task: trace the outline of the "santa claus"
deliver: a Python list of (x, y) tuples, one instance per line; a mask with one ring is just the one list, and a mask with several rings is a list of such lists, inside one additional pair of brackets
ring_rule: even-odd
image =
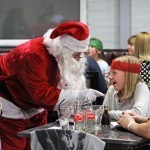
[(14, 49), (10, 52), (0, 57), (0, 79), (1, 83), (0, 90), (0, 103), (2, 103), (2, 113), (0, 116), (0, 125), (1, 145), (3, 150), (25, 150), (29, 149), (29, 143), (27, 139), (17, 136), (17, 132), (37, 126), (45, 124), (47, 121), (47, 109), (53, 110), (57, 110), (58, 105), (62, 102), (63, 107), (65, 105), (69, 106), (74, 104), (75, 100), (82, 100), (86, 99), (94, 101), (96, 97), (102, 95), (98, 91), (91, 89), (86, 88), (84, 73), (86, 59), (84, 53), (87, 51), (89, 42), (89, 32), (88, 27), (84, 24), (80, 22), (74, 21), (69, 21), (61, 24), (53, 30), (49, 30), (43, 37), (36, 38), (29, 41), (20, 45)]

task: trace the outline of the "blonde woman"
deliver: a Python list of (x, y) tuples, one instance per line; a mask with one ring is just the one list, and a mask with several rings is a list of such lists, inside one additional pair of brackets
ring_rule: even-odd
[(117, 58), (112, 61), (110, 73), (110, 81), (112, 85), (109, 88), (107, 92), (104, 100), (103, 105), (108, 105), (110, 117), (114, 119), (118, 120), (119, 118), (123, 113), (124, 112), (133, 113), (144, 116), (148, 116), (150, 108), (150, 95), (149, 90), (146, 84), (141, 82), (140, 77), (140, 71), (141, 65), (139, 61), (135, 56), (127, 55), (126, 56), (122, 56)]
[(130, 36), (127, 42), (128, 44), (128, 54), (133, 55), (134, 55), (135, 51), (135, 43), (136, 35), (131, 35), (133, 36)]
[(141, 74), (142, 78), (144, 81), (148, 86), (150, 89), (150, 33), (146, 32), (142, 32), (138, 34), (136, 39), (135, 48), (135, 54), (139, 59), (141, 63)]

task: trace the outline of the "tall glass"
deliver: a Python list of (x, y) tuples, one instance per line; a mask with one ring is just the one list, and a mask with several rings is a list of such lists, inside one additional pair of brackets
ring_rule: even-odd
[(82, 102), (80, 101), (76, 101), (74, 115), (75, 129), (75, 130), (82, 131), (84, 130), (84, 124), (85, 118), (83, 109)]
[(80, 131), (84, 131), (84, 123), (85, 117), (83, 111), (78, 112), (80, 111), (76, 112), (74, 115), (75, 129), (76, 130)]
[(61, 108), (60, 106), (58, 113), (59, 121), (61, 129), (69, 130), (69, 120), (71, 113), (71, 111), (69, 107), (62, 106)]
[(93, 133), (94, 132), (95, 120), (95, 116), (92, 106), (91, 106), (86, 110), (85, 115), (86, 121), (85, 125), (86, 123), (85, 131), (88, 133)]
[(102, 105), (93, 105), (92, 108), (93, 106), (93, 110), (95, 114), (95, 125), (97, 126), (101, 126), (101, 117), (103, 112), (103, 108)]
[(95, 135), (99, 137), (101, 137), (101, 119), (103, 111), (103, 107), (100, 105), (93, 105), (93, 109), (95, 116), (94, 122), (95, 126), (94, 124)]

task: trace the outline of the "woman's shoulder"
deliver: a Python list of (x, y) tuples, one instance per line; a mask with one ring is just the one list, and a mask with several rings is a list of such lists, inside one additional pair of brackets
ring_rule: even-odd
[(99, 59), (98, 62), (105, 65), (109, 65), (108, 64), (105, 60), (101, 59)]
[(134, 97), (133, 97), (135, 101), (146, 99), (143, 101), (149, 101), (150, 99), (150, 92), (148, 87), (145, 83), (141, 82), (139, 82), (136, 86), (134, 94)]
[(136, 88), (137, 89), (141, 90), (142, 89), (146, 89), (144, 90), (149, 91), (148, 87), (146, 83), (140, 81), (140, 82), (137, 83)]

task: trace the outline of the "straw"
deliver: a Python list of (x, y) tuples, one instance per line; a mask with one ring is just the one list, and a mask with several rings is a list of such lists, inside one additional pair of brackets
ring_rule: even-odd
[(65, 99), (63, 99), (58, 106), (59, 114), (60, 112), (60, 118), (62, 115), (60, 109), (60, 105), (63, 103)]

